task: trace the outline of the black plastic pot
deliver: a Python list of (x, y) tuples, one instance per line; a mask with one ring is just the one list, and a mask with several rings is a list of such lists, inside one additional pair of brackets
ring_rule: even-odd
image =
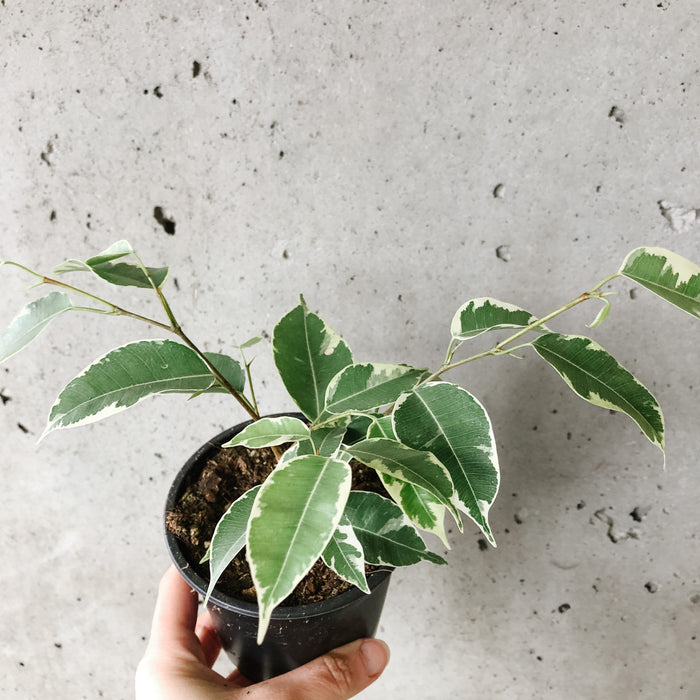
[[(258, 682), (289, 671), (337, 647), (360, 638), (373, 636), (376, 631), (388, 588), (391, 570), (383, 570), (368, 575), (368, 582), (371, 592), (366, 594), (354, 587), (346, 592), (322, 602), (294, 607), (279, 607), (274, 610), (268, 630), (262, 645), (257, 646), (258, 608), (255, 604), (233, 598), (215, 589), (208, 602), (208, 608), (225, 651), (242, 674), (251, 681)], [(173, 482), (167, 497), (166, 512), (172, 510), (179, 497), (199, 472), (206, 461), (226, 442), (248, 425), (250, 421), (224, 431), (203, 445), (190, 457)], [(203, 596), (209, 583), (196, 572), (185, 556), (179, 540), (166, 529), (166, 540), (171, 558), (186, 581)]]

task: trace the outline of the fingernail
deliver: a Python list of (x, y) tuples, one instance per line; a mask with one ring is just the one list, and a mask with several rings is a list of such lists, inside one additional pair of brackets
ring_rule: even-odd
[(367, 671), (370, 676), (378, 675), (384, 669), (388, 662), (389, 658), (389, 649), (387, 645), (379, 640), (370, 639), (362, 642), (361, 650)]

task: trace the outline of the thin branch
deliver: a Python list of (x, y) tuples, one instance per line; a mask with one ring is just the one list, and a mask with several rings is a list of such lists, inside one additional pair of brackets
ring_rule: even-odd
[[(452, 363), (449, 352), (452, 348), (453, 340), (450, 344), (448, 351), (449, 362), (444, 363), (441, 368), (424, 380), (422, 384), (435, 380), (447, 371), (484, 357), (510, 354), (511, 350), (506, 350), (505, 346), (520, 338), (526, 334), (543, 326), (546, 322), (582, 303), (594, 298), (601, 299), (607, 294), (598, 292), (599, 289), (620, 275), (620, 273), (616, 272), (595, 285), (591, 290), (583, 293), (571, 301), (542, 317), (485, 351)], [(514, 350), (524, 346), (518, 345)]]

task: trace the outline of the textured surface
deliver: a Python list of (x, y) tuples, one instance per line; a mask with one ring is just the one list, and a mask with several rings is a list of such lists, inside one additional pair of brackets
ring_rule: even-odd
[[(614, 272), (629, 249), (658, 244), (700, 261), (698, 164), (700, 12), (694, 0), (561, 2), (286, 2), (3, 2), (0, 7), (0, 219), (1, 255), (47, 270), (65, 257), (85, 257), (127, 237), (151, 265), (172, 265), (171, 303), (190, 334), (215, 351), (264, 332), (304, 294), (308, 304), (346, 338), (358, 359), (435, 366), (444, 355), (452, 313), (468, 298), (489, 295), (542, 314)], [(490, 518), (499, 548), (482, 550), (475, 527), (453, 535), (448, 567), (421, 565), (395, 575), (380, 632), (393, 648), (392, 664), (365, 698), (696, 698), (700, 696), (700, 532), (698, 450), (699, 323), (622, 281), (612, 314), (593, 336), (652, 389), (666, 411), (668, 468), (629, 420), (583, 403), (530, 351), (523, 361), (485, 360), (456, 373), (490, 410), (504, 479)], [(170, 480), (184, 459), (206, 438), (243, 417), (235, 403), (206, 396), (189, 406), (178, 396), (150, 401), (107, 422), (51, 435), (35, 446), (58, 389), (93, 359), (117, 344), (159, 334), (121, 319), (63, 316), (35, 345), (0, 369), (3, 468), (0, 472), (0, 538), (6, 561), (1, 570), (0, 695), (9, 698), (127, 698), (147, 634), (157, 581), (167, 565), (159, 515)], [(265, 411), (288, 409), (265, 344), (255, 365)], [(2, 269), (3, 324), (22, 306), (27, 278), (8, 268)], [(158, 313), (142, 290), (122, 290), (123, 305)], [(580, 333), (598, 310), (590, 307), (557, 327)]]

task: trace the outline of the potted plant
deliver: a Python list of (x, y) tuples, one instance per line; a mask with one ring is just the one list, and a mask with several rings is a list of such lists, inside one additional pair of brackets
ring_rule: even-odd
[[(443, 565), (444, 559), (427, 547), (418, 532), (433, 533), (447, 545), (445, 521), (450, 518), (462, 531), (464, 515), (495, 545), (488, 517), (499, 487), (499, 468), (492, 426), (484, 406), (466, 389), (442, 378), (452, 369), (481, 358), (532, 350), (556, 371), (573, 391), (590, 403), (627, 414), (653, 444), (664, 450), (664, 419), (657, 400), (629, 371), (589, 337), (558, 333), (553, 326), (558, 316), (591, 299), (601, 305), (590, 327), (603, 323), (610, 309), (608, 284), (617, 277), (627, 277), (695, 317), (700, 317), (700, 267), (674, 253), (658, 248), (637, 248), (624, 259), (618, 270), (569, 302), (542, 316), (486, 296), (463, 303), (453, 316), (444, 361), (432, 371), (399, 364), (356, 361), (345, 341), (301, 300), (275, 325), (271, 345), (277, 371), (300, 414), (260, 416), (247, 354), (259, 337), (239, 346), (240, 361), (227, 354), (204, 352), (186, 335), (162, 292), (169, 269), (147, 267), (126, 241), (120, 241), (86, 261), (68, 259), (46, 276), (10, 260), (3, 263), (17, 267), (57, 290), (28, 303), (0, 338), (0, 362), (17, 353), (56, 317), (70, 310), (127, 316), (174, 334), (178, 340), (141, 340), (118, 347), (95, 361), (65, 387), (52, 407), (43, 437), (54, 430), (89, 423), (132, 406), (152, 394), (181, 393), (193, 398), (210, 393), (229, 393), (251, 419), (204, 444), (179, 473), (168, 497), (167, 516), (171, 554), (189, 582), (205, 595), (226, 647), (243, 673), (261, 679), (300, 663), (348, 639), (332, 640), (323, 630), (334, 625), (325, 616), (325, 608), (345, 610), (344, 632), (354, 637), (372, 633), (386, 590), (389, 569), (426, 560)], [(111, 285), (145, 287), (156, 294), (164, 311), (164, 320), (151, 319), (62, 280), (64, 273), (94, 274)], [(197, 502), (190, 489), (197, 479), (206, 483), (200, 505), (217, 499), (205, 491), (213, 482), (222, 497), (216, 523), (202, 529), (173, 515), (182, 499)], [(331, 586), (327, 602), (289, 607), (294, 594), (319, 568), (342, 584)], [(220, 590), (216, 583), (232, 569), (250, 578), (240, 600)], [(498, 333), (501, 338), (486, 350), (463, 356), (458, 354), (475, 336)], [(232, 454), (231, 478), (207, 470), (208, 462)], [(184, 530), (194, 531), (204, 547), (200, 553), (179, 541)], [(252, 482), (228, 488), (244, 472), (255, 472)], [(294, 619), (302, 619), (302, 640), (292, 642)], [(254, 642), (241, 642), (248, 629), (264, 651), (260, 657)], [(243, 622), (226, 618), (228, 606), (243, 616)], [(77, 298), (87, 299), (88, 307), (74, 304)], [(356, 629), (347, 620), (363, 620)]]

